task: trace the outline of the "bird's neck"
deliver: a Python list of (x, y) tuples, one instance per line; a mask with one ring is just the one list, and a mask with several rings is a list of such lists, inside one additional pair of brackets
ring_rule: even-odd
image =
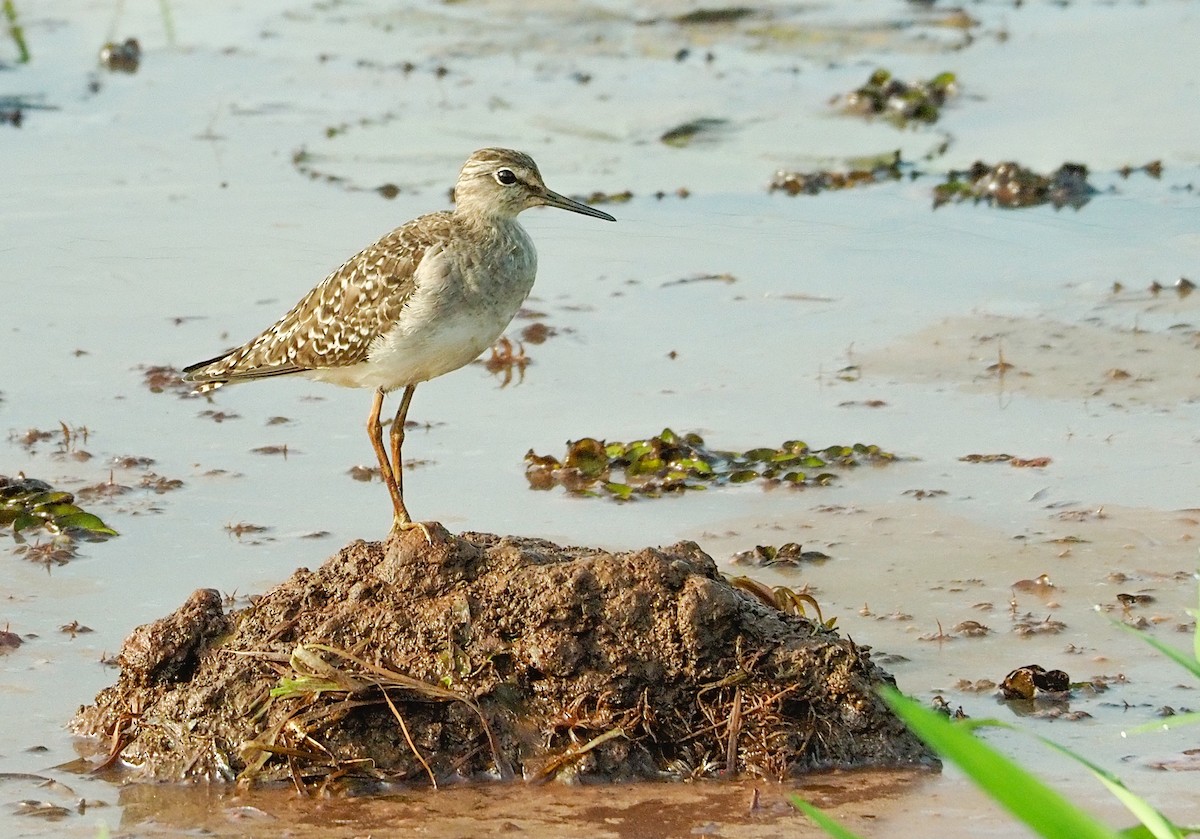
[(512, 235), (522, 229), (514, 215), (483, 211), (469, 206), (465, 207), (460, 205), (454, 209), (454, 217), (461, 225), (471, 228), (495, 231), (501, 237)]

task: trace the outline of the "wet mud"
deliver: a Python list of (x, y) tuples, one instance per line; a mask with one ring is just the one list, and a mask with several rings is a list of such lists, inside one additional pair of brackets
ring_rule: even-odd
[(291, 781), (300, 789), (343, 781), (441, 783), (454, 779), (607, 780), (751, 776), (781, 779), (832, 767), (938, 765), (879, 699), (874, 689), (894, 680), (871, 660), (869, 651), (818, 623), (774, 609), (722, 579), (713, 560), (692, 542), (616, 554), (593, 548), (562, 547), (543, 540), (470, 533), (454, 536), (433, 523), (404, 532), (383, 543), (352, 542), (314, 572), (304, 569), (242, 610), (227, 613), (215, 590), (198, 589), (176, 613), (135, 630), (122, 646), (120, 678), (74, 718), (74, 731), (99, 739), (103, 768), (123, 765), (140, 777), (160, 780)]

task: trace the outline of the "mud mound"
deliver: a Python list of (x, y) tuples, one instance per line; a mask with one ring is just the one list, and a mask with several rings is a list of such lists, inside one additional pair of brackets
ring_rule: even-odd
[(430, 525), (431, 544), (415, 529), (383, 543), (353, 542), (314, 572), (302, 569), (246, 609), (225, 614), (217, 591), (199, 589), (175, 614), (137, 629), (123, 645), (120, 680), (76, 714), (74, 731), (103, 738), (109, 765), (123, 763), (154, 779), (291, 780), (299, 786), (342, 778), (440, 781), (457, 777), (617, 779), (745, 773), (779, 778), (823, 767), (934, 763), (872, 691), (891, 678), (870, 661), (867, 651), (812, 622), (773, 609), (723, 581), (712, 559), (691, 542), (623, 554), (560, 546), (541, 540), (468, 533), (454, 538), (438, 525)]

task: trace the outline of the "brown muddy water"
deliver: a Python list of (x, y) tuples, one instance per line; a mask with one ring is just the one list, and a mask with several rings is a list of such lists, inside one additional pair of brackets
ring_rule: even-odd
[[(532, 153), (553, 189), (576, 196), (632, 191), (603, 229), (561, 213), (523, 215), (542, 259), (529, 319), (514, 322), (511, 337), (536, 320), (553, 330), (509, 381), (476, 365), (420, 388), (412, 408), (407, 493), (414, 514), (449, 526), (624, 549), (694, 538), (730, 572), (809, 590), (857, 643), (870, 645), (907, 693), (1024, 725), (1086, 754), (1181, 822), (1198, 822), (1193, 732), (1123, 735), (1170, 709), (1196, 708), (1195, 684), (1111, 624), (1126, 619), (1186, 648), (1196, 600), (1200, 297), (1176, 283), (1200, 277), (1196, 80), (1178, 64), (1200, 37), (1200, 4), (975, 3), (965, 9), (880, 2), (758, 5), (712, 22), (687, 3), (501, 3), (16, 3), (0, 44), (0, 430), (0, 474), (25, 473), (71, 490), (110, 479), (134, 491), (89, 505), (122, 534), (57, 567), (29, 562), (3, 538), (0, 623), (24, 642), (0, 658), (0, 833), (13, 836), (362, 835), (817, 836), (785, 803), (794, 787), (870, 836), (1024, 836), (951, 769), (939, 776), (847, 773), (776, 783), (410, 790), (372, 799), (300, 800), (288, 792), (116, 785), (61, 768), (77, 755), (64, 722), (116, 674), (104, 664), (133, 627), (168, 613), (200, 586), (245, 598), (356, 538), (382, 537), (390, 510), (383, 487), (350, 474), (373, 460), (361, 431), (370, 396), (297, 380), (226, 389), (210, 401), (146, 387), (146, 367), (189, 364), (264, 328), (340, 261), (403, 220), (444, 206), (456, 169), (474, 147), (505, 144)], [(868, 442), (911, 459), (799, 491), (756, 483), (625, 504), (528, 489), (521, 458), (584, 436), (628, 441), (663, 429), (700, 433), (713, 448)], [(1003, 209), (967, 203), (932, 209), (934, 184), (977, 161), (1015, 160), (1041, 173), (1082, 162), (1097, 193), (1080, 209)], [(882, 66), (908, 81), (955, 72), (960, 88), (931, 126), (840, 116), (831, 104)], [(911, 166), (902, 179), (809, 197), (767, 192), (776, 170), (837, 170), (898, 149)], [(985, 683), (1029, 663), (1105, 684), (1059, 705), (1005, 705)], [(1130, 820), (1081, 770), (1017, 735), (988, 738), (1118, 826)], [(792, 541), (832, 557), (796, 570), (734, 565), (735, 553)], [(101, 45), (131, 37), (142, 46), (134, 74), (99, 66)], [(1003, 454), (1040, 465), (962, 458)], [(1162, 174), (1120, 171), (1158, 160)]]

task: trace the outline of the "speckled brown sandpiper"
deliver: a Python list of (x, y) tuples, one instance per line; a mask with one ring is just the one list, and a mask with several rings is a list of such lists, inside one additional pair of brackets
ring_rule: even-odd
[[(486, 148), (474, 152), (462, 167), (454, 191), (455, 209), (424, 215), (390, 232), (333, 271), (272, 326), (238, 348), (184, 369), (184, 377), (204, 392), (227, 384), (274, 376), (296, 374), (344, 386), (376, 389), (367, 429), (394, 507), (394, 529), (409, 527), (412, 521), (404, 502), (401, 452), (407, 414), (416, 385), (464, 366), (490, 347), (508, 326), (532, 288), (536, 272), (535, 246), (516, 218), (525, 209), (545, 205), (615, 222), (613, 216), (549, 190), (532, 158), (510, 149)], [(385, 448), (380, 414), (386, 393), (405, 388), (390, 432), (391, 454)]]

